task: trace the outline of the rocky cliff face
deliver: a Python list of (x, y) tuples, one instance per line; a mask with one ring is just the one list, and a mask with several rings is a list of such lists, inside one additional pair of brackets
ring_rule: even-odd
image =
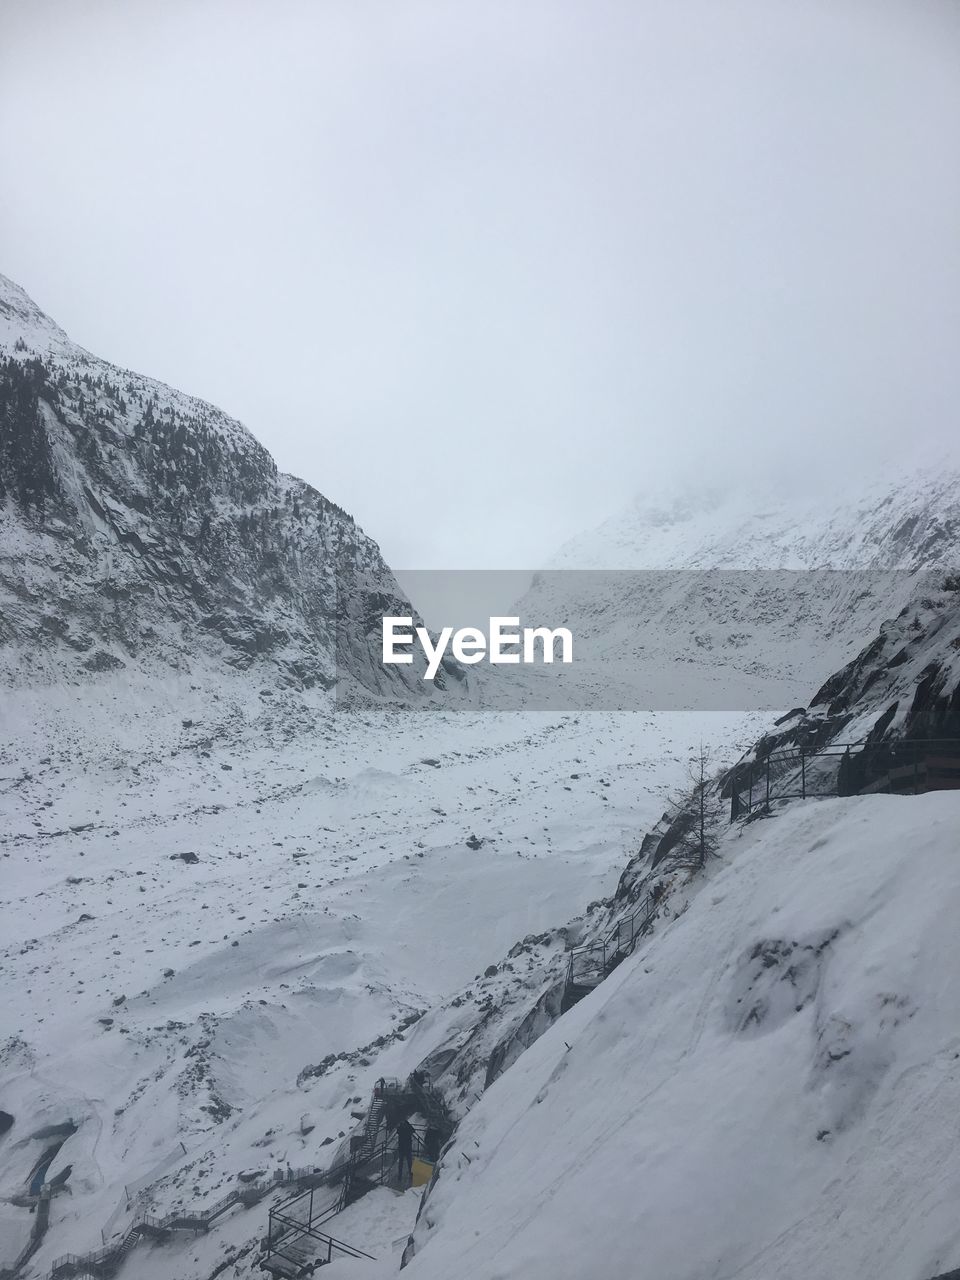
[(379, 616), (389, 604), (391, 612), (411, 612), (378, 548), (348, 514), (304, 481), (279, 473), (271, 456), (244, 427), (215, 407), (137, 374), (116, 367), (75, 346), (18, 286), (0, 275), (0, 677), (10, 683), (89, 679), (94, 673), (121, 668), (194, 670), (208, 664), (262, 673), (262, 679), (296, 687), (362, 687), (380, 693), (404, 693), (417, 685), (411, 669), (400, 668), (392, 685), (379, 664)]
[[(955, 574), (933, 575), (940, 583), (921, 593), (894, 618), (884, 623), (875, 637), (847, 664), (833, 675), (815, 692), (807, 708), (797, 708), (762, 738), (746, 759), (762, 761), (771, 753), (800, 748), (815, 750), (837, 743), (863, 743), (876, 748), (931, 742), (944, 744), (939, 753), (953, 755), (960, 751), (960, 581)], [(869, 768), (846, 793), (851, 794), (872, 780)], [(879, 753), (874, 772), (883, 772), (886, 757)], [(864, 763), (870, 764), (870, 750), (864, 753)]]

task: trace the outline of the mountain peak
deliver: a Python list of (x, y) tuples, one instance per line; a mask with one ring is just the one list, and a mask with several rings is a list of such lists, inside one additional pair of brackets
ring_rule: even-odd
[(67, 334), (45, 313), (19, 284), (0, 273), (0, 347), (30, 351), (38, 354), (49, 353), (62, 353), (72, 346)]

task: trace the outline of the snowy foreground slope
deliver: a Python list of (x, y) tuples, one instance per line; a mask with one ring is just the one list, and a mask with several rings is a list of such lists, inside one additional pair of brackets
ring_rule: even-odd
[(960, 1156), (956, 1120), (960, 1110), (960, 845), (960, 794), (881, 797), (799, 803), (773, 820), (730, 831), (718, 869), (685, 911), (534, 1044), (485, 1094), (464, 1121), (420, 1221), (410, 1280), (577, 1280), (590, 1275), (677, 1280), (920, 1279), (960, 1264)]
[[(953, 1227), (958, 1167), (936, 1134), (954, 1100), (932, 1092), (945, 1062), (955, 1087), (960, 1058), (955, 997), (941, 998), (957, 971), (954, 919), (960, 876), (956, 794), (775, 802), (770, 819), (729, 824), (729, 774), (708, 794), (707, 825), (717, 847), (704, 872), (689, 871), (690, 824), (683, 808), (648, 837), (625, 869), (613, 898), (586, 916), (567, 943), (600, 938), (656, 885), (664, 891), (650, 936), (634, 956), (559, 1021), (564, 959), (541, 944), (539, 984), (528, 968), (529, 948), (512, 951), (492, 1008), (467, 1035), (452, 1022), (446, 1042), (453, 1056), (433, 1055), (450, 1096), (465, 1101), (465, 1117), (425, 1206), (408, 1257), (413, 1275), (578, 1276), (602, 1253), (605, 1271), (618, 1276), (931, 1276), (959, 1259)], [(860, 783), (870, 782), (884, 750), (907, 738), (960, 740), (960, 617), (956, 590), (938, 590), (917, 600), (816, 693), (808, 710), (791, 714), (757, 740), (744, 762), (789, 749), (775, 776), (799, 767), (796, 755), (842, 741), (870, 742)], [(897, 1219), (899, 1184), (883, 1181), (902, 1164), (912, 1188)], [(798, 1142), (813, 1124), (814, 1164)], [(831, 761), (814, 757), (807, 764), (809, 782)], [(696, 1247), (683, 1223), (697, 1205)], [(484, 1053), (496, 1064), (504, 1048), (503, 1068), (483, 1074)], [(908, 1156), (895, 1146), (912, 1129)], [(831, 763), (834, 794), (840, 756)]]
[[(955, 796), (810, 801), (724, 834), (705, 875), (676, 874), (651, 938), (602, 985), (558, 1022), (544, 1016), (485, 1090), (491, 1056), (556, 978), (565, 947), (633, 898), (631, 875), (651, 874), (636, 844), (683, 783), (689, 742), (755, 740), (761, 723), (707, 716), (539, 717), (381, 709), (329, 716), (288, 691), (267, 713), (239, 674), (216, 694), (172, 685), (165, 715), (155, 687), (119, 686), (112, 674), (98, 719), (87, 688), (6, 695), (17, 746), (2, 758), (8, 827), (3, 980), (9, 1030), (0, 1050), (0, 1104), (16, 1121), (0, 1142), (0, 1242), (15, 1257), (31, 1225), (16, 1203), (47, 1146), (49, 1126), (75, 1125), (47, 1173), (70, 1171), (70, 1192), (51, 1201), (51, 1229), (26, 1274), (38, 1278), (62, 1252), (83, 1252), (122, 1232), (134, 1212), (213, 1204), (244, 1175), (326, 1162), (377, 1078), (447, 1061), (435, 1074), (463, 1118), (416, 1230), (411, 1276), (585, 1276), (603, 1255), (613, 1276), (931, 1276), (955, 1261), (953, 1133), (943, 1136), (960, 1042), (953, 994), (957, 808)], [(834, 684), (837, 699), (786, 726), (868, 731), (889, 718), (887, 702), (952, 716), (958, 664), (955, 595), (946, 591), (888, 628)], [(253, 1277), (269, 1203), (229, 1216), (208, 1235), (139, 1248), (124, 1269), (141, 1280)], [(379, 1256), (374, 1275), (395, 1274), (420, 1198), (378, 1193), (337, 1220), (336, 1235)], [(365, 1266), (345, 1261), (339, 1272), (361, 1278)], [(611, 906), (582, 916), (591, 897)]]
[[(334, 714), (291, 691), (263, 701), (240, 673), (202, 690), (172, 679), (165, 687), (111, 672), (92, 687), (4, 693), (5, 744), (0, 754), (3, 1034), (0, 1040), (0, 1105), (16, 1122), (0, 1140), (0, 1266), (20, 1253), (33, 1219), (15, 1203), (49, 1144), (43, 1130), (70, 1121), (76, 1126), (47, 1172), (51, 1179), (70, 1166), (69, 1193), (53, 1198), (49, 1231), (27, 1274), (41, 1277), (63, 1252), (87, 1252), (126, 1227), (137, 1208), (159, 1213), (216, 1202), (243, 1173), (325, 1164), (379, 1075), (410, 1072), (448, 1033), (451, 998), (525, 935), (553, 929), (614, 888), (621, 866), (684, 778), (689, 745), (704, 733), (742, 748), (759, 727), (747, 718), (493, 716), (383, 708)], [(210, 1235), (139, 1248), (123, 1273), (160, 1280), (205, 1280), (217, 1265), (258, 1241), (266, 1226), (267, 1202), (222, 1222)], [(396, 1237), (410, 1232), (419, 1200), (411, 1196)], [(370, 1227), (345, 1220), (338, 1230), (366, 1240)], [(318, 1075), (297, 1078), (330, 1055), (338, 1059)]]

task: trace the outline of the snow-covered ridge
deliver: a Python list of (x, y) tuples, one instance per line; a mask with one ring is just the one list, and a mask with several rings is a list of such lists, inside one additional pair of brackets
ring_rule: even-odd
[(896, 459), (893, 467), (865, 459), (862, 471), (825, 481), (812, 476), (810, 486), (799, 493), (747, 484), (722, 491), (706, 488), (638, 497), (627, 509), (564, 545), (550, 567), (569, 569), (913, 569), (955, 564), (960, 558), (960, 464), (956, 458), (945, 458), (919, 466)]
[[(93, 376), (105, 377), (109, 382), (121, 376), (125, 387), (146, 400), (156, 400), (176, 414), (190, 418), (202, 418), (205, 424), (221, 433), (235, 449), (249, 450), (272, 466), (269, 454), (244, 425), (212, 404), (149, 377), (114, 365), (74, 343), (57, 323), (44, 313), (20, 285), (0, 273), (0, 352), (24, 360), (38, 358), (71, 368), (78, 368)], [(137, 426), (136, 416), (114, 415), (113, 424), (132, 433)]]
[(76, 349), (62, 329), (39, 308), (22, 287), (0, 273), (0, 348), (16, 348), (34, 355), (65, 354), (72, 349)]

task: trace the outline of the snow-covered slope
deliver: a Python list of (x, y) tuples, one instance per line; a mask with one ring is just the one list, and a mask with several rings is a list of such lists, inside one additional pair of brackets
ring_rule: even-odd
[[(773, 722), (731, 770), (722, 765), (715, 750), (705, 772), (714, 776), (703, 794), (707, 845), (726, 837), (734, 791), (745, 797), (752, 778), (763, 780), (769, 767), (774, 812), (781, 807), (778, 794), (799, 795), (802, 771), (808, 795), (853, 794), (885, 774), (897, 749), (906, 760), (911, 744), (939, 742), (935, 755), (960, 755), (960, 594), (955, 588), (933, 591), (884, 626), (853, 660), (804, 701), (810, 702)], [(491, 1081), (559, 1016), (566, 961), (565, 947), (599, 941), (634, 913), (649, 890), (665, 895), (654, 917), (659, 922), (673, 910), (669, 896), (700, 858), (697, 790), (677, 798), (646, 833), (622, 871), (615, 893), (548, 935), (524, 940), (499, 967), (497, 975), (468, 995), (487, 1007), (483, 1019), (455, 1017), (434, 1057), (434, 1069), (455, 1109), (466, 1111), (476, 1089)], [(687, 733), (713, 726), (715, 737), (699, 739), (705, 752), (718, 742), (716, 716), (691, 717)], [(863, 744), (846, 759), (836, 744)], [(653, 721), (667, 724), (677, 717), (658, 714)]]
[(541, 1038), (490, 1088), (464, 1121), (421, 1217), (410, 1280), (576, 1280), (588, 1275), (679, 1280), (874, 1280), (878, 1276), (921, 1280), (960, 1262), (955, 1210), (960, 1196), (960, 1154), (953, 1121), (960, 1105), (960, 960), (958, 848), (960, 795), (950, 793), (904, 798), (880, 796), (797, 804), (776, 820), (733, 831), (721, 850), (723, 865), (683, 912)]
[[(488, 984), (493, 997), (472, 1022), (452, 1023), (432, 1062), (465, 1116), (415, 1232), (411, 1276), (578, 1277), (602, 1265), (613, 1276), (735, 1277), (929, 1277), (960, 1263), (960, 1240), (953, 1224), (960, 1185), (960, 1159), (942, 1129), (960, 1094), (960, 1004), (952, 990), (960, 959), (953, 920), (959, 905), (957, 793), (774, 801), (770, 821), (729, 824), (730, 781), (751, 762), (801, 746), (809, 752), (842, 741), (869, 744), (861, 755), (807, 760), (808, 781), (828, 766), (835, 795), (839, 767), (867, 785), (891, 743), (953, 739), (934, 754), (960, 756), (960, 592), (947, 589), (931, 593), (895, 619), (809, 699), (810, 706), (764, 734), (741, 764), (706, 792), (706, 825), (714, 856), (696, 872), (696, 801), (670, 810), (625, 869), (614, 895), (563, 930), (514, 949)], [(598, 939), (655, 887), (660, 895), (652, 929), (635, 954), (561, 1019), (565, 943)]]
[(375, 691), (398, 692), (417, 684), (403, 667), (385, 675), (379, 660), (378, 614), (404, 598), (376, 545), (348, 515), (307, 483), (279, 473), (270, 455), (243, 426), (209, 404), (92, 356), (77, 346), (13, 283), (0, 275), (0, 679), (17, 684), (84, 680), (114, 670), (202, 672), (227, 666), (269, 683), (332, 688), (339, 675)]

